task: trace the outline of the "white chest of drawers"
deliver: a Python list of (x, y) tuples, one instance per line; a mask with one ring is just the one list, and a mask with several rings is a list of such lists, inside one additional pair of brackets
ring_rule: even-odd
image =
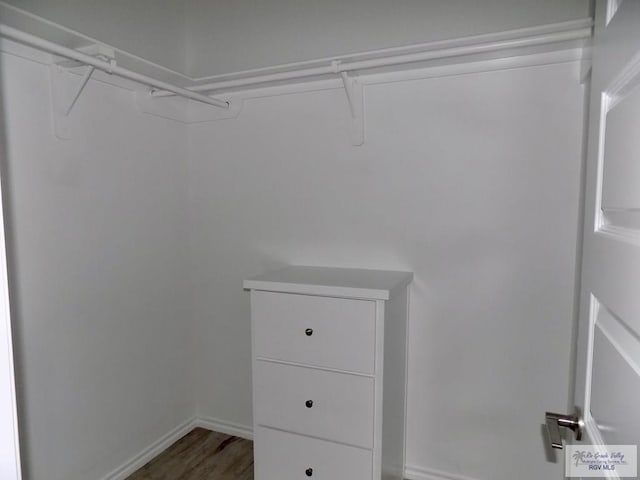
[(366, 270), (295, 266), (246, 280), (243, 287), (251, 291), (253, 351), (253, 396), (255, 480), (361, 480), (402, 479), (404, 466), (407, 316), (408, 312), (408, 286), (412, 279), (412, 273)]

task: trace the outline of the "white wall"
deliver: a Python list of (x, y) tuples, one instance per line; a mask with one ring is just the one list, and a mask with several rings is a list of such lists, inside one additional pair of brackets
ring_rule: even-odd
[(186, 67), (185, 43), (185, 2), (181, 0), (46, 0), (2, 0), (3, 2), (39, 16), (92, 38), (177, 71), (184, 72)]
[(588, 0), (464, 0), (430, 1), (402, 0), (398, 1), (378, 0), (218, 0), (188, 0), (186, 9), (188, 72), (196, 76), (216, 75), (256, 68), (378, 49), (506, 30), (589, 17)]
[(565, 409), (568, 398), (579, 207), (583, 89), (578, 80), (579, 65), (574, 63), (373, 86), (365, 89), (367, 138), (363, 147), (350, 146), (344, 91), (336, 90), (250, 100), (237, 120), (191, 126), (189, 130), (190, 228), (198, 361), (198, 413), (243, 425), (251, 426), (250, 317), (248, 293), (242, 291), (242, 279), (288, 263), (407, 270), (415, 272), (411, 309), (408, 438), (408, 465), (420, 469), (433, 469), (483, 480), (560, 478), (562, 465), (546, 463), (540, 426), (546, 409)]
[(3, 55), (3, 94), (9, 119), (9, 214), (23, 441), (28, 479), (96, 480), (195, 413), (246, 426), (251, 424), (249, 301), (241, 279), (289, 263), (414, 270), (410, 349), (408, 465), (491, 480), (558, 478), (562, 467), (545, 463), (540, 426), (545, 409), (563, 409), (567, 405), (579, 196), (583, 89), (579, 83), (577, 63), (366, 87), (367, 140), (362, 148), (350, 146), (344, 91), (336, 90), (249, 100), (239, 119), (184, 127), (136, 112), (128, 92), (91, 82), (76, 108), (73, 140), (61, 143), (52, 137), (46, 67)]
[(19, 58), (2, 54), (2, 91), (7, 117), (8, 161), (1, 166), (8, 179), (8, 215), (16, 349), (23, 451), (27, 479), (68, 480), (99, 479), (185, 420), (190, 420), (194, 409), (190, 319), (187, 281), (186, 224), (185, 129), (177, 123), (140, 114), (135, 109), (130, 92), (91, 81), (73, 112), (72, 140), (56, 141), (50, 121), (48, 67)]

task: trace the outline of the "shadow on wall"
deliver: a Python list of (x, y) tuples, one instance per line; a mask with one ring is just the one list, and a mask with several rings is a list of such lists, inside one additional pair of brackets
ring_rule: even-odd
[(24, 404), (23, 401), (25, 397), (23, 378), (22, 344), (23, 333), (20, 310), (17, 301), (12, 300), (18, 297), (18, 291), (17, 272), (14, 255), (16, 243), (14, 226), (14, 210), (12, 202), (13, 195), (12, 186), (12, 174), (9, 160), (8, 135), (8, 116), (5, 108), (4, 69), (4, 58), (0, 51), (0, 177), (2, 189), (2, 203), (3, 207), (8, 279), (11, 311), (11, 322), (13, 342), (15, 376), (16, 386), (16, 398), (18, 409), (22, 476), (26, 479), (31, 478), (28, 469), (29, 462), (27, 461), (28, 449), (25, 443), (25, 436), (21, 430), (21, 426), (26, 424), (23, 417), (24, 413), (20, 406)]
[(545, 453), (545, 460), (550, 463), (558, 463), (560, 459), (558, 454), (556, 450), (552, 448), (545, 423), (540, 425), (541, 440), (543, 444)]
[[(565, 458), (565, 450), (559, 450), (552, 448), (547, 428), (545, 424), (540, 424), (541, 441), (542, 441), (545, 453), (545, 462), (557, 464), (557, 463), (564, 464)], [(564, 445), (568, 445), (572, 443), (572, 434), (569, 434), (570, 430), (565, 428), (560, 428), (560, 434)]]

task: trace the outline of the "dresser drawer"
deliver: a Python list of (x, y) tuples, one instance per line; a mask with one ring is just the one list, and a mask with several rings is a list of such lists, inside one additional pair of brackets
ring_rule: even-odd
[(259, 426), (255, 431), (254, 443), (255, 480), (372, 480), (372, 455), (371, 451), (270, 429)]
[(254, 343), (254, 356), (281, 360), (305, 364), (372, 374), (374, 370), (375, 328), (375, 302), (372, 301), (253, 291), (251, 296)]
[(374, 383), (372, 378), (350, 375), (256, 360), (254, 372), (254, 423), (367, 448), (373, 448), (374, 392)]

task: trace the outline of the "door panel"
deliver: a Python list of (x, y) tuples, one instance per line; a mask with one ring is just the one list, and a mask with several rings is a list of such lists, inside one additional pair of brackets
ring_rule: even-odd
[(2, 192), (0, 187), (0, 480), (20, 480), (22, 476), (21, 472), (18, 430), (17, 407), (15, 387), (12, 335), (6, 255), (5, 240), (5, 230), (2, 200)]
[(621, 98), (607, 96), (608, 107), (603, 127), (604, 131), (603, 184), (602, 207), (605, 212), (610, 211), (632, 212), (640, 209), (640, 160), (640, 110), (640, 89), (636, 88)]
[(594, 336), (592, 381), (590, 404), (590, 413), (600, 431), (603, 441), (607, 444), (637, 444), (637, 434), (640, 430), (640, 417), (637, 413), (640, 396), (640, 345), (637, 339), (620, 319), (616, 318), (603, 306), (599, 304)]
[(640, 444), (640, 298), (640, 0), (597, 0), (596, 10), (591, 87), (588, 152), (585, 193), (585, 218), (577, 365), (575, 402), (584, 412), (585, 432), (584, 442), (599, 445)]

